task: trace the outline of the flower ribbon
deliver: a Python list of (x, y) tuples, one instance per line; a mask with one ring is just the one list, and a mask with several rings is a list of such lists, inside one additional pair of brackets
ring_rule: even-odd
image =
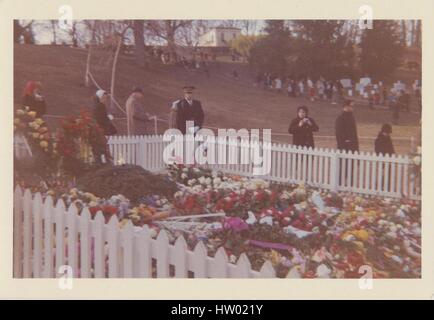
[(283, 250), (287, 250), (289, 251), (293, 249), (291, 246), (281, 243), (275, 243), (263, 241), (255, 240), (248, 240), (247, 239), (246, 244), (255, 246), (263, 248), (272, 249)]

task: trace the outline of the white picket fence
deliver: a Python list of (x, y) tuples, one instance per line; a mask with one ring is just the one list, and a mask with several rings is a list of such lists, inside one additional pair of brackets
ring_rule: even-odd
[(50, 195), (43, 200), (40, 193), (32, 194), (28, 189), (23, 192), (21, 188), (17, 186), (14, 196), (14, 278), (53, 278), (65, 275), (65, 266), (70, 267), (70, 275), (76, 278), (185, 278), (189, 277), (200, 278), (260, 278), (275, 277), (275, 272), (270, 262), (265, 262), (260, 271), (252, 270), (249, 260), (245, 254), (241, 255), (236, 264), (230, 263), (224, 249), (219, 247), (214, 257), (207, 256), (207, 249), (201, 241), (190, 251), (183, 236), (177, 238), (175, 244), (170, 244), (168, 234), (163, 230), (159, 232), (156, 238), (151, 236), (151, 231), (146, 227), (134, 227), (130, 222), (120, 229), (117, 217), (113, 216), (107, 224), (99, 211), (93, 220), (88, 209), (84, 208), (79, 215), (74, 204), (67, 208), (61, 199), (55, 205)]
[[(271, 170), (269, 174), (258, 177), (266, 180), (283, 183), (302, 183), (321, 188), (326, 189), (397, 198), (406, 197), (417, 200), (421, 198), (420, 181), (416, 181), (411, 171), (412, 161), (408, 155), (381, 155), (365, 152), (355, 153), (332, 149), (316, 148), (303, 148), (286, 144), (269, 143), (265, 146), (271, 149)], [(167, 166), (163, 159), (163, 150), (168, 144), (160, 134), (150, 136), (114, 136), (109, 139), (110, 150), (116, 164), (137, 164), (150, 171), (163, 171)], [(247, 164), (251, 149), (238, 143), (234, 145), (215, 143), (216, 157), (220, 153), (226, 159), (226, 163), (230, 163), (229, 159), (236, 158), (235, 164), (206, 164), (203, 166), (224, 172), (251, 177), (253, 176), (253, 164)]]

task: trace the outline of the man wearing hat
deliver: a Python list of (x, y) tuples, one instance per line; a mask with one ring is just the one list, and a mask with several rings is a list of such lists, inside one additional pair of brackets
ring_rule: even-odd
[(184, 94), (184, 98), (176, 101), (172, 104), (171, 115), (171, 127), (179, 129), (183, 134), (186, 134), (186, 121), (194, 121), (195, 128), (194, 133), (202, 127), (204, 120), (204, 113), (200, 101), (193, 99), (193, 91), (196, 87), (189, 85), (183, 87)]
[(134, 87), (129, 97), (126, 102), (127, 126), (128, 135), (144, 135), (148, 133), (146, 124), (149, 120), (150, 116), (145, 110), (144, 103), (143, 105), (144, 95), (143, 90), (139, 87)]

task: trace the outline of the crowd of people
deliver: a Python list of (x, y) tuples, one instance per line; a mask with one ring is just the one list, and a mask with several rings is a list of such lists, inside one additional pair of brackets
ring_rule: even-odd
[[(401, 110), (410, 111), (411, 99), (411, 95), (409, 90), (401, 89), (386, 86), (381, 80), (374, 84), (369, 83), (359, 88), (351, 83), (344, 86), (340, 80), (327, 80), (321, 77), (315, 80), (309, 77), (298, 79), (287, 77), (274, 76), (270, 73), (258, 73), (255, 79), (254, 86), (273, 91), (279, 94), (284, 93), (289, 97), (303, 97), (308, 98), (311, 102), (318, 101), (326, 101), (332, 104), (341, 104), (345, 98), (355, 98), (358, 94), (360, 98), (366, 100), (371, 110), (376, 106), (381, 106), (389, 108), (392, 112), (393, 123), (398, 124)], [(418, 109), (421, 110), (421, 86), (418, 82), (412, 85), (413, 98)]]

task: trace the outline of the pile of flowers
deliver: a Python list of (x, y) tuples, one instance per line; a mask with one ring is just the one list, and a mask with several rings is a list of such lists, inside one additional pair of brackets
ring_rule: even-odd
[(316, 277), (350, 278), (360, 277), (359, 270), (361, 266), (367, 265), (372, 268), (374, 277), (381, 278), (391, 278), (421, 277), (420, 244), (421, 238), (420, 203), (405, 199), (374, 198), (345, 193), (334, 193), (300, 185), (274, 185), (262, 180), (223, 175), (198, 168), (186, 168), (182, 166), (171, 166), (171, 177), (178, 177), (178, 182), (184, 186), (175, 195), (174, 206), (183, 212), (225, 212), (227, 217), (221, 221), (222, 227), (213, 230), (205, 239), (211, 252), (223, 246), (234, 261), (243, 252), (248, 255), (254, 268), (259, 268), (267, 260), (271, 260), (280, 276), (311, 278)]
[(36, 118), (36, 111), (30, 111), (29, 107), (24, 107), (24, 109), (18, 109), (15, 116), (14, 123), (14, 134), (22, 134), (27, 140), (32, 147), (33, 151), (39, 150), (52, 157), (56, 157), (57, 153), (57, 144), (53, 141), (51, 132), (49, 130), (45, 122), (42, 118)]
[[(100, 128), (91, 116), (89, 111), (82, 109), (78, 116), (68, 116), (61, 120), (61, 129), (54, 133), (50, 131), (45, 121), (41, 118), (36, 118), (36, 111), (30, 111), (29, 107), (25, 107), (16, 111), (14, 122), (14, 131), (16, 138), (20, 137), (26, 139), (34, 157), (33, 162), (34, 168), (33, 172), (38, 172), (46, 180), (51, 175), (59, 175), (61, 170), (63, 174), (76, 176), (83, 171), (85, 167), (94, 163), (96, 156), (104, 155), (107, 162), (111, 159), (106, 138)], [(21, 158), (16, 160), (23, 162)]]
[(121, 228), (129, 221), (138, 227), (147, 224), (153, 237), (162, 229), (166, 230), (172, 243), (181, 235), (185, 238), (191, 250), (200, 240), (207, 246), (209, 256), (213, 256), (219, 247), (223, 247), (234, 264), (242, 253), (247, 254), (253, 269), (259, 270), (265, 261), (271, 261), (278, 277), (301, 278), (359, 278), (361, 267), (370, 267), (374, 278), (417, 278), (421, 276), (421, 229), (420, 202), (404, 199), (377, 198), (346, 193), (333, 193), (303, 185), (287, 184), (273, 184), (263, 180), (245, 178), (192, 167), (174, 166), (169, 167), (169, 176), (177, 182), (178, 190), (171, 201), (160, 195), (146, 195), (133, 203), (121, 195), (114, 195), (106, 199), (73, 188), (67, 192), (48, 190), (45, 194), (63, 200), (67, 206), (75, 203), (80, 212), (84, 206), (88, 206), (92, 216), (101, 211), (107, 221), (115, 214), (119, 219)]

